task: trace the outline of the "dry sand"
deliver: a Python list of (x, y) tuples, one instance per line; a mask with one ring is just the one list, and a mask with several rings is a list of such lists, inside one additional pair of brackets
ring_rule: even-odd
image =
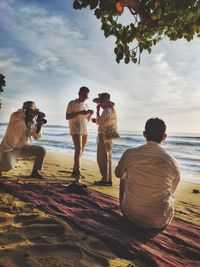
[[(97, 238), (90, 236), (75, 228), (67, 222), (36, 209), (31, 205), (21, 201), (8, 194), (2, 193), (0, 195), (0, 267), (33, 267), (42, 266), (46, 267), (81, 266), (114, 266), (118, 267), (127, 266), (145, 266), (143, 263), (121, 259), (115, 256), (113, 252), (102, 242)], [(198, 224), (200, 223), (200, 213), (199, 209), (200, 203), (200, 194), (191, 193), (193, 189), (200, 189), (200, 185), (182, 181), (180, 184), (176, 193), (176, 216), (180, 217)], [(48, 152), (43, 165), (42, 174), (46, 178), (38, 183), (55, 182), (68, 182), (74, 180), (69, 176), (72, 170), (73, 158), (59, 153)], [(86, 179), (81, 181), (90, 188), (113, 196), (118, 197), (119, 187), (119, 180), (114, 177), (114, 185), (111, 187), (99, 187), (92, 185), (93, 181), (101, 178), (97, 165), (93, 161), (83, 160), (81, 170)], [(17, 164), (16, 168), (6, 173), (4, 179), (22, 182), (28, 182), (32, 180), (25, 177), (30, 174), (32, 165), (32, 160), (20, 160)]]

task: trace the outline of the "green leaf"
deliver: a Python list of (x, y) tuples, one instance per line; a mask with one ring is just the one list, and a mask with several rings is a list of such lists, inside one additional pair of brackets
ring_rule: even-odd
[(119, 65), (120, 61), (120, 60), (117, 56), (116, 61)]
[(88, 6), (89, 5), (89, 1), (87, 0), (81, 0), (81, 8), (84, 7), (84, 8)]
[(76, 9), (76, 10), (81, 8), (81, 7), (80, 3), (76, 0), (75, 0), (73, 4), (73, 8)]
[(132, 32), (132, 34), (135, 34), (137, 30), (133, 23), (130, 24), (130, 25)]
[(119, 60), (123, 59), (124, 54), (121, 52), (120, 51), (117, 55), (117, 56)]
[(128, 64), (130, 61), (130, 57), (128, 56), (127, 55), (124, 59), (125, 64)]
[(132, 58), (134, 59), (131, 59), (133, 63), (137, 63), (137, 58)]
[(136, 57), (136, 52), (134, 51), (131, 52), (131, 57), (134, 58)]
[(98, 4), (98, 0), (90, 0), (90, 8), (91, 10), (96, 8)]
[(148, 51), (150, 55), (151, 52), (151, 47), (147, 47), (147, 51)]
[(98, 20), (101, 16), (101, 11), (98, 7), (97, 9), (95, 9), (94, 13)]
[[(139, 14), (129, 14), (133, 17), (128, 24), (126, 20), (126, 12), (121, 13), (120, 24), (118, 21), (119, 13), (117, 13), (115, 5), (118, 0), (75, 0), (72, 6), (77, 9), (88, 7), (91, 9), (95, 9), (94, 14), (98, 20), (100, 18), (101, 27), (106, 38), (110, 36), (114, 37), (114, 41), (116, 45), (114, 52), (116, 55), (116, 60), (118, 63), (124, 58), (125, 63), (129, 61), (125, 52), (126, 51), (132, 50), (132, 44), (136, 48), (138, 43), (139, 49), (139, 53), (135, 54), (130, 53), (129, 57), (134, 64), (140, 58), (140, 54), (146, 50), (151, 53), (153, 44), (155, 46), (166, 35), (172, 41), (183, 38), (188, 41), (192, 40), (194, 36), (200, 37), (200, 27), (199, 29), (200, 21), (200, 1), (198, 0), (138, 0), (142, 6)], [(127, 7), (127, 12), (129, 12)]]

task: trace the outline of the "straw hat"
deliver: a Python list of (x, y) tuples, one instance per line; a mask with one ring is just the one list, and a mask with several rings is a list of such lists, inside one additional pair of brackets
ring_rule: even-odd
[(98, 104), (99, 103), (105, 102), (106, 101), (110, 101), (110, 94), (106, 93), (102, 93), (98, 94), (99, 97), (98, 98), (94, 98), (93, 101), (94, 102)]

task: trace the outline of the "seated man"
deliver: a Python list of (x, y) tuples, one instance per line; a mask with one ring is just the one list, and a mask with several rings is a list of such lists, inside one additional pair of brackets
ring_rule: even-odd
[[(41, 137), (41, 127), (46, 121), (44, 118), (45, 114), (41, 112), (36, 108), (36, 104), (32, 101), (24, 102), (23, 107), (17, 111), (11, 114), (11, 115), (5, 135), (0, 146), (0, 176), (2, 172), (8, 171), (14, 167), (17, 159), (27, 157), (34, 156), (35, 158), (32, 172), (30, 176), (34, 178), (42, 178), (42, 175), (37, 171), (41, 170), (42, 165), (44, 157), (46, 152), (44, 148), (40, 146), (31, 144), (31, 137), (37, 140)], [(36, 121), (33, 120), (36, 119)]]
[(165, 122), (157, 118), (151, 118), (146, 123), (143, 134), (146, 139), (147, 143), (144, 145), (125, 151), (116, 168), (115, 173), (117, 177), (121, 178), (120, 183), (120, 204), (123, 215), (129, 219), (129, 220), (138, 225), (145, 228), (162, 228), (169, 224), (173, 217), (174, 213), (174, 199), (173, 195), (180, 180), (180, 172), (176, 160), (163, 149), (160, 144), (167, 136), (165, 132), (166, 128)]

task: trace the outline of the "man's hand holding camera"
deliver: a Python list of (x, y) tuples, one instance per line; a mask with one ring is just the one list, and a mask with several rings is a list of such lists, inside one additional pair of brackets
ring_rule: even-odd
[(37, 123), (42, 125), (47, 123), (47, 121), (44, 117), (46, 116), (45, 113), (39, 111), (37, 115), (36, 123), (37, 121)]
[(47, 121), (44, 117), (46, 116), (45, 113), (38, 111), (37, 115), (36, 124), (37, 122), (36, 127), (36, 131), (37, 133), (40, 132), (42, 125), (47, 123)]
[[(97, 104), (96, 109), (96, 116), (99, 117), (100, 108), (101, 108), (99, 104)], [(92, 122), (95, 123), (96, 123), (97, 119), (96, 121), (96, 118), (92, 118)]]

